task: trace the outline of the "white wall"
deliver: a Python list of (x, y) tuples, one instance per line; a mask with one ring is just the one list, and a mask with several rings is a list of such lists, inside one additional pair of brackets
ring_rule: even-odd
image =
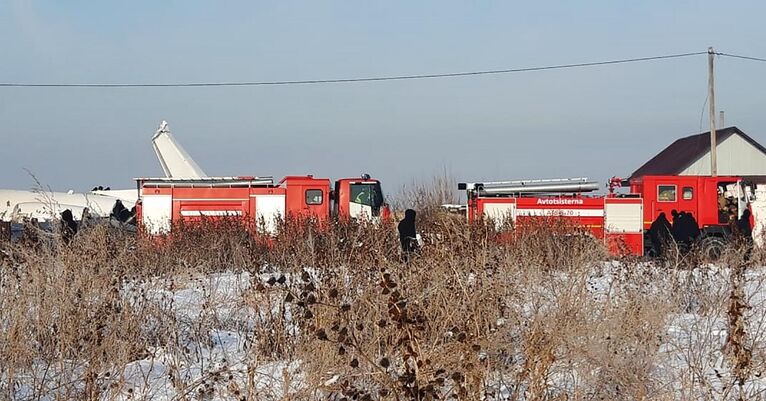
[(764, 231), (766, 228), (766, 185), (760, 184), (756, 186), (755, 196), (756, 194), (756, 200), (751, 203), (751, 207), (754, 219), (753, 236), (756, 244), (763, 247)]
[[(733, 134), (723, 141), (717, 143), (717, 171), (718, 175), (766, 175), (766, 156), (759, 150), (747, 141), (737, 134)], [(686, 169), (681, 172), (681, 175), (710, 175), (710, 152), (705, 154)]]

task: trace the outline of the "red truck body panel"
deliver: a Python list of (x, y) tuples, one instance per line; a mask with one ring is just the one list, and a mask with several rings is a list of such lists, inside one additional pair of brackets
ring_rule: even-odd
[(593, 237), (603, 242), (611, 253), (617, 255), (643, 255), (644, 239), (642, 223), (643, 207), (641, 198), (627, 198), (592, 196), (547, 196), (489, 197), (477, 196), (469, 199), (467, 213), (469, 220), (474, 221), (488, 217), (500, 221), (510, 220), (516, 229), (521, 230), (540, 221), (549, 222), (553, 219), (559, 219), (566, 224), (586, 229)]

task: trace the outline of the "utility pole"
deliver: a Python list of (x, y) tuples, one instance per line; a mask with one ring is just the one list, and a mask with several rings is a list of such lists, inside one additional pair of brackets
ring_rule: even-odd
[(717, 143), (716, 139), (715, 108), (714, 77), (714, 62), (715, 52), (713, 47), (708, 47), (708, 60), (709, 80), (708, 84), (709, 94), (709, 115), (710, 127), (711, 155), (711, 176), (717, 176), (717, 158), (716, 151)]

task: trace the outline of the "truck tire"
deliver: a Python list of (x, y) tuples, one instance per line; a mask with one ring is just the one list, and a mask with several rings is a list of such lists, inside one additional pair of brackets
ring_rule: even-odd
[(724, 239), (720, 237), (716, 236), (708, 236), (701, 239), (699, 245), (702, 252), (703, 258), (706, 261), (715, 261), (719, 259), (723, 253), (726, 244)]

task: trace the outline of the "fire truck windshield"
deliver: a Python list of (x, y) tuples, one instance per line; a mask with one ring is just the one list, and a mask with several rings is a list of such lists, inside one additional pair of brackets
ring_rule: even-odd
[(380, 208), (383, 204), (383, 199), (381, 187), (379, 182), (373, 182), (369, 183), (350, 183), (350, 198), (351, 202), (368, 206), (371, 206), (374, 210)]

